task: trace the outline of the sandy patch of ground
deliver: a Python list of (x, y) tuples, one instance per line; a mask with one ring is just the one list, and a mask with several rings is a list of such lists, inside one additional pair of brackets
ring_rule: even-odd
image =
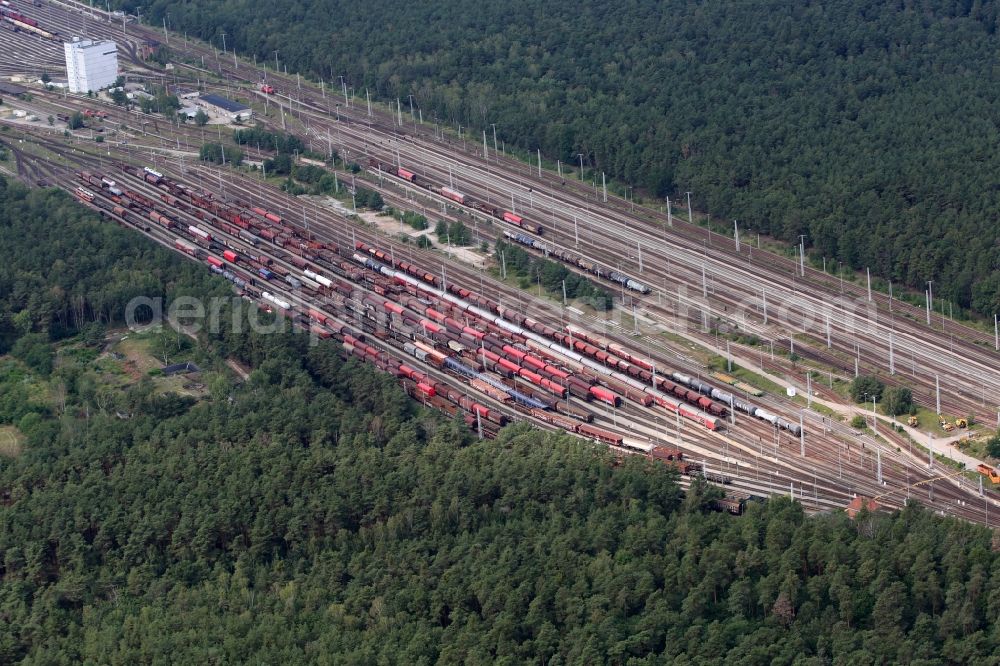
[[(162, 359), (158, 359), (152, 356), (149, 350), (151, 341), (147, 339), (127, 337), (115, 345), (115, 351), (125, 357), (122, 363), (124, 369), (131, 379), (136, 381), (144, 376), (148, 376), (151, 370), (160, 370), (163, 366)], [(153, 380), (158, 393), (165, 393), (172, 392), (182, 395), (187, 395), (199, 398), (207, 394), (207, 389), (204, 385), (204, 378), (197, 374), (190, 376), (183, 374), (170, 376), (154, 375)], [(179, 361), (171, 358), (171, 363)]]
[(149, 341), (135, 338), (125, 338), (115, 346), (116, 351), (126, 357), (123, 364), (125, 370), (134, 380), (146, 375), (150, 370), (162, 368), (162, 363), (149, 354)]
[(376, 227), (384, 234), (395, 237), (405, 236), (415, 241), (420, 236), (431, 234), (431, 229), (417, 230), (402, 222), (388, 215), (381, 215), (373, 213), (367, 213), (361, 217)]
[[(438, 243), (432, 228), (418, 231), (390, 216), (370, 211), (358, 211), (357, 217), (386, 235), (395, 238), (404, 236), (410, 239), (415, 243), (418, 236), (428, 236), (434, 243), (434, 248), (448, 256), (453, 260), (457, 260), (477, 268), (484, 268), (488, 259), (478, 249), (471, 247), (447, 247)], [(302, 196), (311, 202), (336, 211), (346, 216), (355, 214), (350, 207), (331, 197), (308, 195)]]
[(21, 454), (24, 436), (15, 426), (7, 425), (5, 426), (0, 426), (0, 456), (14, 458)]

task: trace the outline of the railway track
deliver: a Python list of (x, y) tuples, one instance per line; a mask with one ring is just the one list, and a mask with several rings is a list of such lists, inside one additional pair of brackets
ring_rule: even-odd
[[(798, 461), (793, 442), (778, 436), (776, 444), (771, 429), (743, 417), (740, 428), (721, 437), (682, 426), (668, 440), (702, 457), (710, 469), (729, 470), (739, 474), (734, 483), (736, 487), (772, 494), (785, 492), (786, 488), (799, 497), (808, 499), (808, 488), (812, 487), (819, 507), (843, 505), (854, 492), (876, 493), (882, 488), (868, 479), (870, 472), (864, 470), (865, 463), (872, 466), (872, 456), (849, 446), (837, 445), (839, 460), (828, 452), (818, 451), (810, 461)], [(651, 431), (662, 435), (668, 432), (669, 417), (631, 405), (615, 413), (606, 414), (597, 422), (603, 426), (645, 432), (650, 422), (659, 424)], [(345, 244), (361, 239), (377, 244), (385, 240), (365, 229), (355, 228), (348, 232), (344, 219), (332, 213), (318, 211), (313, 213), (312, 229), (326, 238)], [(285, 213), (294, 212), (298, 203), (293, 197), (245, 182), (222, 179), (229, 197), (244, 197)], [(484, 278), (480, 273), (452, 267), (452, 279), (462, 278), (470, 284), (488, 285), (497, 289), (497, 297), (520, 303), (526, 313), (539, 314), (534, 305), (513, 291)], [(943, 503), (954, 512), (974, 520), (977, 512), (969, 508), (969, 491), (939, 485), (935, 504)], [(884, 475), (885, 481), (915, 482), (926, 477), (908, 461), (900, 460), (898, 471), (893, 471), (887, 455)], [(96, 168), (101, 164), (94, 155), (74, 154), (70, 161), (82, 168)], [(192, 175), (202, 175), (201, 183), (211, 183), (213, 179), (206, 176), (216, 170), (198, 165), (192, 168)], [(407, 256), (430, 262), (435, 259), (411, 249), (401, 247), (397, 250)], [(845, 482), (840, 479), (846, 466), (851, 480)], [(58, 178), (59, 174), (53, 170), (50, 175)], [(51, 140), (41, 139), (43, 146)]]
[[(730, 318), (729, 309), (747, 298), (733, 283), (751, 283), (759, 278), (777, 286), (774, 298), (781, 298), (780, 286), (784, 271), (795, 264), (788, 259), (746, 250), (727, 249), (716, 234), (710, 246), (706, 241), (700, 259), (697, 252), (698, 240), (708, 241), (706, 230), (675, 221), (668, 237), (658, 244), (659, 233), (668, 229), (663, 218), (640, 208), (638, 216), (613, 197), (606, 206), (592, 198), (592, 193), (569, 181), (565, 187), (547, 174), (537, 179), (531, 171), (509, 160), (495, 159), (489, 162), (461, 150), (454, 142), (447, 144), (431, 136), (427, 128), (416, 126), (412, 140), (400, 141), (401, 132), (381, 115), (366, 123), (363, 109), (341, 107), (342, 123), (329, 118), (323, 107), (329, 108), (329, 101), (307, 86), (300, 100), (286, 99), (290, 117), (298, 117), (313, 125), (313, 140), (320, 142), (337, 134), (337, 147), (361, 155), (392, 161), (396, 155), (426, 167), (425, 177), (449, 184), (461, 168), (472, 187), (461, 187), (482, 200), (506, 204), (507, 195), (512, 195), (518, 211), (546, 225), (546, 240), (583, 253), (615, 252), (622, 267), (654, 285), (661, 278), (687, 285), (693, 293), (702, 292), (701, 263), (714, 274), (708, 299), (691, 299), (712, 317)], [(882, 488), (872, 480), (871, 472), (858, 473), (857, 465), (871, 464), (871, 456), (820, 437), (811, 444), (809, 460), (798, 460), (797, 443), (780, 438), (767, 464), (764, 446), (775, 434), (764, 425), (743, 417), (739, 427), (727, 432), (728, 442), (685, 430), (676, 435), (690, 446), (703, 446), (714, 457), (709, 464), (732, 467), (739, 464), (756, 473), (756, 479), (772, 474), (776, 478), (764, 487), (776, 492), (786, 481), (799, 489), (809, 486), (812, 462), (828, 478), (838, 479), (816, 491), (840, 500), (857, 491), (876, 495)], [(496, 298), (521, 305), (523, 311), (546, 317), (552, 316), (519, 293), (486, 280), (483, 275), (449, 263), (446, 270), (472, 285), (478, 283), (488, 291), (496, 287)], [(864, 370), (879, 367), (877, 353), (847, 348), (844, 342), (850, 331), (840, 318), (830, 334), (836, 341), (826, 353), (814, 341), (810, 351), (831, 363), (852, 350)], [(219, 177), (231, 193), (269, 202), (283, 210), (294, 210), (302, 204), (279, 193)], [(329, 238), (347, 242), (346, 221), (330, 212), (312, 210), (316, 226)], [(910, 471), (916, 475), (920, 468), (904, 457), (896, 461), (886, 449), (883, 462), (888, 466), (899, 464), (899, 471), (883, 470), (886, 482), (905, 484)], [(661, 416), (630, 407), (617, 414), (608, 415), (601, 423), (614, 425), (618, 419), (632, 418), (631, 427), (638, 430)], [(774, 312), (766, 323), (760, 306), (756, 311), (745, 310), (744, 330), (758, 330), (775, 340)], [(650, 298), (639, 301), (639, 308), (659, 317), (671, 315), (671, 310), (658, 304), (667, 291), (663, 289), (655, 306)], [(936, 503), (970, 501), (967, 489), (952, 491), (943, 485)], [(238, 70), (223, 65), (218, 68), (222, 74), (254, 81), (257, 73), (246, 66)], [(942, 385), (945, 404), (966, 404), (968, 396)], [(445, 263), (435, 256), (419, 253), (409, 248), (398, 248), (401, 253), (440, 265)], [(366, 238), (373, 242), (385, 241), (364, 229), (353, 228), (350, 240)], [(846, 452), (852, 480), (846, 483), (832, 473), (843, 466)], [(197, 138), (187, 131), (177, 135), (172, 127), (159, 136), (164, 144), (172, 138)], [(809, 280), (830, 280), (808, 270), (798, 289), (811, 288)], [(269, 75), (288, 91), (293, 89), (291, 78)], [(638, 252), (629, 252), (632, 239), (637, 239), (636, 249), (642, 252), (645, 260), (640, 272)], [(735, 259), (741, 266), (724, 273), (718, 266)], [(910, 342), (896, 348), (922, 359)], [(65, 175), (52, 170), (47, 175), (65, 186)], [(665, 356), (671, 352), (653, 342), (651, 352)], [(972, 510), (956, 506), (955, 512), (975, 520)], [(590, 222), (580, 239), (579, 224), (584, 214)], [(982, 394), (995, 389), (995, 382), (983, 380)], [(200, 167), (191, 167), (192, 173), (222, 173)], [(973, 344), (983, 345), (983, 335), (971, 338)], [(958, 371), (942, 376), (947, 381), (955, 378)], [(25, 171), (26, 180), (41, 173)], [(922, 375), (918, 378), (926, 390), (928, 380)], [(134, 160), (136, 155), (124, 154), (118, 158)], [(92, 158), (80, 158), (93, 169)], [(206, 52), (204, 46), (197, 46), (193, 53)], [(787, 403), (779, 402), (780, 409), (790, 409)], [(744, 260), (752, 271), (741, 269)], [(680, 310), (680, 298), (672, 310)], [(66, 103), (71, 108), (81, 100)], [(879, 336), (878, 327), (869, 336)], [(551, 203), (546, 211), (546, 196)]]
[[(804, 326), (793, 321), (774, 326), (779, 306), (798, 303), (797, 311), (821, 314), (818, 328), (829, 327), (830, 348), (838, 354), (826, 354), (815, 343), (810, 353), (825, 362), (849, 371), (842, 358), (856, 358), (859, 371), (887, 373), (890, 354), (900, 366), (910, 355), (911, 382), (921, 387), (924, 396), (941, 380), (943, 398), (951, 392), (955, 405), (979, 402), (982, 417), (992, 413), (984, 408), (996, 398), (1000, 380), (995, 371), (995, 355), (983, 352), (989, 336), (950, 321), (947, 344), (934, 328), (921, 327), (915, 317), (921, 311), (875, 292), (869, 304), (862, 291), (849, 284), (835, 292), (836, 278), (809, 268), (801, 279), (790, 280), (796, 262), (758, 249), (755, 261), (753, 249), (745, 242), (738, 253), (733, 242), (698, 227), (675, 221), (670, 229), (654, 211), (640, 209), (641, 219), (630, 218), (621, 200), (610, 199), (610, 212), (590, 199), (589, 191), (572, 200), (558, 190), (551, 173), (536, 178), (533, 171), (506, 159), (490, 162), (462, 153), (454, 143), (442, 148), (440, 141), (428, 137), (429, 129), (416, 126), (411, 137), (379, 115), (375, 120), (363, 118), (355, 106), (338, 109), (343, 122), (332, 121), (314, 89), (297, 98), (286, 97), (290, 112), (313, 124), (316, 138), (338, 134), (338, 148), (349, 148), (357, 154), (398, 162), (405, 158), (408, 168), (424, 167), (424, 174), (440, 182), (453, 182), (456, 178), (477, 181), (464, 190), (487, 202), (503, 204), (509, 195), (539, 221), (551, 220), (565, 228), (569, 223), (565, 211), (574, 211), (575, 218), (598, 221), (585, 230), (584, 241), (601, 252), (613, 247), (622, 264), (643, 273), (635, 260), (643, 247), (649, 263), (651, 250), (665, 260), (668, 270), (657, 275), (669, 281), (679, 279), (691, 289), (702, 291), (701, 263), (713, 283), (711, 297), (694, 302), (710, 316), (730, 320), (729, 307), (743, 304), (742, 329), (758, 330), (764, 338), (795, 351), (794, 334), (802, 335)], [(852, 311), (859, 301), (872, 313), (859, 321)], [(968, 376), (981, 376), (980, 391), (967, 387)], [(966, 349), (955, 352), (954, 333), (960, 332)], [(721, 293), (714, 282), (725, 277), (730, 296)], [(758, 296), (744, 287), (758, 282), (765, 285)], [(524, 193), (533, 186), (543, 188), (537, 197)], [(237, 72), (221, 67), (220, 72), (228, 76), (246, 76)], [(548, 212), (543, 205), (546, 195), (554, 203)], [(670, 275), (670, 267), (683, 270), (683, 274)], [(739, 268), (744, 258), (752, 272)], [(769, 294), (771, 317), (765, 314)], [(724, 299), (721, 309), (711, 301)], [(830, 303), (841, 296), (846, 303)], [(497, 166), (507, 169), (495, 176)], [(634, 239), (636, 252), (630, 255)], [(652, 221), (644, 226), (642, 217)]]
[[(250, 192), (246, 192), (251, 196), (253, 196), (254, 195)], [(345, 240), (342, 236), (340, 239), (341, 241)], [(231, 185), (230, 185), (231, 187), (233, 186)]]
[[(858, 446), (823, 444), (822, 459), (816, 466), (818, 470), (825, 469), (825, 473), (832, 476), (846, 464), (857, 464), (864, 460), (873, 467), (874, 454), (858, 453)], [(758, 449), (768, 442), (768, 449), (775, 433), (763, 424), (751, 423), (749, 418), (742, 418), (743, 428), (749, 428), (749, 432), (738, 435), (743, 441), (737, 443), (746, 455), (742, 462), (749, 471), (753, 469), (753, 457), (763, 458)], [(350, 234), (343, 230), (343, 220), (337, 221), (334, 214), (317, 213), (312, 228), (316, 230), (332, 228), (329, 238), (335, 241), (346, 242), (361, 240), (368, 242), (379, 242), (378, 237), (365, 230), (354, 229)], [(526, 314), (543, 315), (529, 301), (525, 301), (519, 293), (483, 278), (481, 274), (466, 270), (461, 273), (471, 285), (478, 281), (488, 286), (484, 293), (492, 297), (492, 288), (496, 288), (496, 298), (505, 302), (518, 303)], [(294, 205), (286, 195), (277, 192), (265, 197), (262, 192), (236, 182), (227, 182), (227, 190), (245, 196), (279, 210), (295, 210)], [(914, 465), (912, 460), (896, 459), (888, 451), (884, 454), (887, 465), (891, 459), (899, 468), (898, 475), (890, 471), (885, 471), (884, 478), (906, 483), (906, 468)], [(797, 458), (797, 442), (781, 438), (780, 434), (772, 458), (780, 462), (782, 456)], [(435, 261), (437, 269), (442, 264), (440, 258), (432, 259), (408, 247), (400, 247), (395, 249), (399, 256), (431, 263)], [(879, 488), (871, 483), (859, 482), (850, 492), (874, 492)], [(793, 471), (798, 473), (799, 488), (810, 483), (792, 464)], [(734, 466), (737, 460), (716, 458), (718, 464)], [(448, 266), (449, 274), (458, 274), (458, 266)], [(661, 417), (664, 427), (661, 431), (665, 430), (670, 421)], [(962, 501), (963, 492), (955, 495), (955, 501)], [(776, 474), (783, 474), (787, 468), (772, 470)], [(921, 474), (915, 468), (912, 472), (914, 479)], [(697, 433), (700, 439), (711, 434)], [(810, 471), (812, 459), (805, 463)], [(327, 214), (332, 219), (328, 222), (323, 219)], [(209, 172), (213, 170), (201, 167), (203, 171)], [(811, 444), (812, 455), (817, 455)]]
[[(854, 377), (853, 367), (839, 355), (824, 348), (820, 339), (813, 338), (814, 345), (801, 344), (801, 334), (797, 339), (796, 346), (789, 348), (802, 358), (813, 361), (825, 367), (838, 369), (838, 378), (848, 381)], [(687, 329), (687, 335), (697, 341), (711, 345), (713, 343), (711, 330), (699, 331), (704, 325), (704, 318), (700, 319), (695, 309), (700, 302), (696, 299), (690, 299), (690, 312), (684, 317), (682, 326)], [(685, 308), (682, 302), (673, 308), (665, 307), (657, 303), (645, 302), (642, 308), (664, 320), (677, 322), (678, 310)], [(968, 409), (967, 401), (959, 401), (954, 395), (946, 393), (941, 398), (942, 411), (947, 413), (962, 414)], [(717, 322), (728, 308), (738, 309), (741, 303), (720, 295), (720, 300), (724, 303), (723, 310), (712, 312), (712, 318)], [(903, 372), (894, 375), (884, 376), (883, 381), (890, 386), (906, 386), (910, 384), (904, 379)], [(917, 399), (924, 404), (935, 404), (934, 393), (917, 391)], [(739, 331), (767, 335), (762, 328), (748, 328), (745, 319), (742, 323), (737, 322)], [(404, 187), (407, 196), (419, 196), (427, 192), (401, 183), (394, 183)], [(493, 240), (499, 239), (499, 229), (486, 226), (482, 235)], [(384, 185), (376, 187), (387, 199), (398, 202), (407, 200), (399, 197), (393, 198), (388, 193), (391, 189)], [(580, 245), (576, 244), (575, 254), (598, 263), (596, 252), (588, 254), (579, 251)], [(769, 368), (761, 367), (765, 370), (780, 370), (780, 374), (790, 374), (788, 365), (772, 364)], [(462, 218), (447, 213), (439, 212), (434, 214), (438, 218), (453, 220)], [(986, 409), (984, 382), (980, 395), (979, 408)], [(559, 245), (552, 243), (547, 236), (540, 241), (551, 248), (562, 249)], [(916, 376), (915, 363), (911, 354), (910, 365), (910, 379)], [(472, 211), (477, 218), (488, 224), (496, 221)], [(600, 244), (599, 240), (591, 240), (588, 244), (596, 249)], [(605, 283), (604, 287), (614, 289), (619, 285)], [(899, 366), (905, 366), (905, 358), (899, 358)]]
[[(546, 223), (546, 241), (596, 261), (612, 255), (622, 268), (651, 285), (683, 285), (673, 295), (667, 287), (660, 294), (673, 302), (670, 310), (660, 310), (660, 315), (669, 317), (687, 308), (696, 308), (710, 319), (719, 319), (764, 339), (775, 340), (789, 352), (806, 350), (832, 366), (846, 369), (843, 357), (857, 359), (860, 372), (887, 370), (890, 343), (895, 365), (901, 366), (908, 355), (913, 369), (920, 368), (908, 380), (923, 387), (925, 394), (940, 381), (943, 394), (951, 394), (957, 401), (979, 403), (977, 392), (996, 396), (1000, 383), (994, 357), (977, 348), (964, 357), (951, 350), (951, 340), (943, 350), (925, 330), (910, 330), (896, 314), (880, 313), (875, 302), (860, 318), (806, 290), (809, 284), (790, 289), (779, 287), (781, 276), (758, 259), (755, 264), (748, 249), (742, 259), (750, 264), (750, 268), (698, 247), (684, 246), (672, 236), (666, 244), (646, 229), (635, 229), (635, 222), (618, 222), (591, 210), (575, 209), (577, 221), (567, 220), (562, 212), (552, 215), (531, 207), (523, 214)], [(429, 172), (432, 181), (447, 183), (452, 173), (461, 170), (463, 179), (473, 182), (462, 189), (484, 200), (498, 202), (485, 193), (494, 181), (483, 166), (475, 170), (469, 163), (454, 164), (448, 171), (425, 158), (420, 162), (420, 152), (403, 148), (397, 150), (408, 157), (407, 169)], [(830, 348), (814, 343), (826, 327), (830, 333)], [(804, 314), (816, 325), (805, 327), (788, 321)], [(748, 285), (764, 283), (762, 276), (770, 275), (770, 287), (749, 291)], [(968, 389), (968, 377), (980, 377), (980, 392)], [(792, 338), (810, 331), (814, 342)], [(583, 234), (579, 233), (579, 219), (590, 219)], [(369, 151), (384, 159), (391, 155), (391, 151)], [(644, 266), (639, 267), (638, 256), (645, 253)], [(635, 243), (624, 243), (621, 237), (635, 238)], [(771, 302), (769, 317), (765, 313), (768, 297)], [(795, 304), (795, 313), (788, 310), (788, 304)], [(364, 145), (373, 146), (373, 142), (364, 139)], [(840, 357), (826, 351), (832, 348)], [(775, 320), (786, 320), (776, 327)], [(778, 308), (787, 310), (784, 317)]]

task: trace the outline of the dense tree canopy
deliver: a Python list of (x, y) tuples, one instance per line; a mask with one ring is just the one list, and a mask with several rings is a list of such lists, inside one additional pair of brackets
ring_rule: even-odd
[(291, 134), (268, 131), (258, 126), (247, 129), (238, 129), (233, 132), (233, 138), (236, 143), (250, 147), (256, 147), (260, 150), (275, 151), (281, 153), (291, 154), (305, 151), (303, 142), (297, 137)]
[(40, 334), (42, 341), (69, 336), (92, 324), (103, 325), (123, 323), (126, 304), (134, 297), (164, 298), (170, 296), (178, 286), (199, 283), (203, 272), (193, 264), (178, 263), (169, 253), (160, 250), (139, 235), (126, 233), (110, 224), (99, 222), (68, 195), (58, 190), (31, 191), (0, 179), (0, 346), (0, 354), (7, 352), (18, 338), (29, 333)]
[(242, 163), (243, 157), (243, 151), (238, 148), (230, 146), (228, 150), (223, 144), (215, 142), (211, 142), (203, 144), (199, 151), (199, 159), (217, 164), (229, 164), (234, 166), (238, 166)]
[(349, 85), (391, 101), (413, 95), (424, 115), (485, 130), (494, 122), (507, 142), (575, 165), (581, 152), (587, 165), (657, 194), (676, 196), (690, 189), (699, 205), (719, 219), (739, 219), (743, 227), (795, 241), (803, 233), (816, 254), (916, 287), (933, 278), (938, 295), (989, 315), (1000, 310), (1000, 250), (997, 246), (998, 210), (1000, 83), (992, 69), (1000, 45), (998, 3), (980, 0), (872, 0), (717, 2), (678, 0), (614, 3), (575, 0), (487, 3), (453, 0), (430, 3), (275, 0), (194, 0), (184, 3), (156, 0), (141, 10), (156, 26), (168, 11), (170, 24), (220, 45), (223, 32), (228, 43), (267, 62), (279, 51), (282, 64), (330, 82), (343, 75)]

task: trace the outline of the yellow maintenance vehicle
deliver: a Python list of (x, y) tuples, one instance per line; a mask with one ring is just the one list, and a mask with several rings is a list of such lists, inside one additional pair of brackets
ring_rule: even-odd
[(993, 468), (985, 464), (978, 464), (977, 471), (987, 477), (993, 484), (1000, 484), (1000, 474)]

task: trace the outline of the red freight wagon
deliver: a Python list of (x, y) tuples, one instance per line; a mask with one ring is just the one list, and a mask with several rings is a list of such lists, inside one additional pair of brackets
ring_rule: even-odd
[(599, 386), (590, 386), (590, 392), (596, 399), (609, 404), (615, 407), (619, 407), (621, 404), (621, 398), (611, 391)]
[(465, 204), (465, 195), (449, 188), (443, 187), (440, 191), (441, 195), (454, 201), (461, 204)]

